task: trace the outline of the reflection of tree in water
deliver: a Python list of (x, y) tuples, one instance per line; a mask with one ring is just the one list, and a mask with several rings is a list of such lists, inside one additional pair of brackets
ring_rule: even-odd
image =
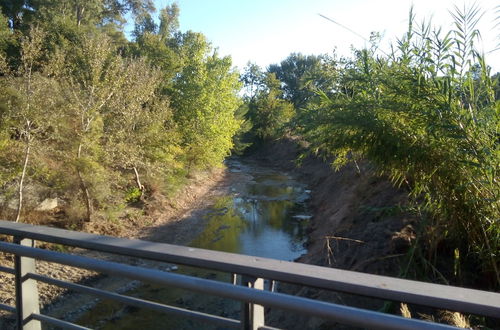
[(294, 206), (295, 203), (289, 200), (280, 200), (278, 201), (263, 201), (261, 202), (263, 210), (263, 215), (262, 213), (263, 218), (267, 221), (270, 226), (276, 229), (283, 229), (283, 226), (289, 221), (286, 221), (288, 217), (290, 209)]
[(294, 187), (284, 184), (272, 184), (272, 182), (266, 182), (266, 184), (259, 183), (249, 186), (248, 191), (249, 195), (254, 196), (264, 196), (270, 198), (275, 198), (280, 197), (289, 198), (294, 192)]
[[(242, 197), (227, 196), (218, 199), (207, 216), (207, 221), (204, 231), (189, 245), (193, 247), (237, 253), (243, 253), (289, 260), (296, 258), (304, 251), (303, 244), (305, 242), (306, 222), (294, 219), (292, 215), (305, 214), (305, 205), (296, 203), (304, 190), (287, 176), (259, 173), (258, 182), (247, 185)], [(199, 323), (179, 317), (158, 313), (144, 309), (126, 308), (123, 313), (117, 312), (124, 307), (118, 303), (104, 302), (83, 317), (87, 320), (81, 322), (87, 326), (108, 329), (217, 329), (207, 324)], [(191, 309), (235, 318), (239, 318), (240, 303), (233, 301), (195, 293), (175, 288), (161, 288), (151, 285), (144, 285), (129, 293), (144, 299), (167, 303)], [(180, 266), (178, 272), (195, 276), (230, 282), (230, 274), (217, 272), (190, 267)]]
[(247, 227), (247, 223), (242, 219), (240, 215), (235, 209), (233, 199), (230, 195), (217, 200), (213, 208), (213, 212), (207, 216), (209, 219), (205, 229), (199, 237), (190, 244), (191, 246), (214, 250), (237, 253), (240, 251), (239, 243), (238, 241), (240, 232), (241, 232)]
[(249, 196), (261, 196), (267, 198), (272, 198), (281, 197), (290, 198), (293, 194), (295, 188), (289, 184), (291, 179), (287, 176), (276, 173), (260, 173), (255, 175), (255, 183), (247, 185), (246, 189)]

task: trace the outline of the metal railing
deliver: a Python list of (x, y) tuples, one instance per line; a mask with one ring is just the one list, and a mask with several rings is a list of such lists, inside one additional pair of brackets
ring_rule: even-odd
[[(18, 329), (40, 329), (42, 322), (70, 329), (87, 329), (81, 326), (40, 314), (37, 286), (37, 282), (42, 282), (105, 299), (111, 299), (125, 304), (213, 323), (229, 328), (258, 329), (273, 329), (265, 324), (264, 307), (270, 307), (322, 318), (344, 324), (371, 329), (419, 329), (454, 328), (447, 325), (417, 320), (264, 290), (263, 279), (283, 282), (394, 301), (421, 305), (496, 318), (500, 316), (500, 294), (496, 293), (413, 281), (303, 264), (174, 245), (96, 235), (53, 228), (4, 221), (0, 221), (0, 233), (14, 237), (14, 243), (0, 242), (0, 251), (15, 255), (14, 268), (0, 267), (0, 271), (15, 274), (16, 306), (0, 304), (0, 309), (16, 314)], [(34, 260), (42, 260), (170, 287), (176, 287), (204, 294), (242, 301), (241, 319), (234, 319), (154, 302), (69, 282), (37, 274)], [(126, 256), (203, 268), (241, 275), (243, 285), (212, 280), (130, 265), (77, 255), (56, 252), (33, 247), (35, 240)]]

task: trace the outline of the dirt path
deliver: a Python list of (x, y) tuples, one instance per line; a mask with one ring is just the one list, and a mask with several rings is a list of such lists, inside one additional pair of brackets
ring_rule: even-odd
[[(180, 245), (187, 245), (204, 230), (206, 212), (217, 197), (228, 193), (231, 184), (242, 179), (244, 174), (231, 172), (225, 168), (219, 168), (209, 172), (199, 173), (192, 177), (189, 182), (178, 194), (174, 202), (161, 196), (153, 196), (148, 207), (152, 212), (148, 215), (141, 218), (120, 228), (119, 237), (134, 238)], [(42, 261), (37, 261), (37, 269), (40, 274), (67, 281), (81, 283), (90, 284), (94, 287), (117, 292), (124, 292), (136, 286), (139, 282), (132, 282), (128, 279), (104, 276), (94, 272)], [(74, 320), (83, 312), (93, 306), (99, 300), (93, 297), (79, 294), (69, 294), (63, 289), (39, 283), (40, 301), (46, 312), (55, 317)], [(164, 269), (169, 268), (168, 264), (151, 262), (75, 249), (72, 253), (149, 267)], [(14, 293), (13, 276), (5, 273), (0, 273), (0, 302), (11, 306), (15, 304)], [(90, 223), (85, 226), (84, 231), (103, 234), (113, 230), (105, 224)], [(13, 327), (12, 315), (0, 311), (0, 329), (8, 329)], [(13, 267), (13, 260), (7, 256), (0, 256), (0, 264), (7, 267)]]

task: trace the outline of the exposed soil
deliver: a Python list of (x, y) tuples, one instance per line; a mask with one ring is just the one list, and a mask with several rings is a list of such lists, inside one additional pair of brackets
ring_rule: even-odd
[[(415, 219), (410, 213), (404, 211), (408, 203), (408, 192), (401, 189), (395, 189), (389, 181), (376, 175), (367, 163), (347, 166), (335, 172), (327, 162), (311, 156), (305, 158), (300, 165), (295, 164), (299, 153), (299, 143), (289, 140), (268, 144), (248, 157), (270, 166), (274, 166), (295, 173), (303, 182), (307, 183), (312, 191), (309, 207), (312, 211), (308, 248), (308, 252), (296, 261), (304, 263), (390, 276), (399, 276), (404, 257), (415, 237), (413, 228)], [(281, 289), (287, 292), (317, 299), (377, 310), (383, 307), (384, 302), (373, 299), (361, 298), (349, 295), (308, 288), (300, 288), (282, 284)], [(326, 329), (332, 327), (338, 328), (340, 325), (326, 324), (322, 320), (312, 319), (289, 313), (270, 313), (269, 318), (270, 324), (291, 329)]]
[[(163, 242), (173, 244), (186, 245), (196, 237), (204, 228), (205, 214), (216, 197), (227, 193), (230, 183), (238, 180), (242, 173), (232, 173), (224, 168), (220, 168), (209, 172), (198, 173), (191, 178), (189, 183), (177, 194), (175, 201), (159, 195), (153, 196), (149, 199), (145, 208), (149, 213), (143, 216), (130, 218), (128, 222), (112, 223), (94, 221), (84, 225), (83, 231), (101, 234)], [(129, 280), (99, 275), (94, 272), (42, 261), (37, 261), (37, 270), (40, 274), (67, 281), (90, 284), (95, 287), (118, 292), (126, 291), (138, 284)], [(69, 319), (73, 319), (96, 303), (98, 299), (78, 294), (65, 295), (66, 290), (39, 282), (38, 287), (42, 306), (54, 316)], [(139, 261), (134, 259), (107, 255), (74, 248), (71, 253), (96, 257), (109, 260), (120, 261), (143, 266), (167, 269), (167, 264)], [(0, 273), (0, 303), (13, 306), (15, 302), (13, 275)], [(13, 316), (0, 310), (0, 329), (14, 328)], [(10, 256), (0, 255), (0, 265), (12, 268), (14, 263)]]

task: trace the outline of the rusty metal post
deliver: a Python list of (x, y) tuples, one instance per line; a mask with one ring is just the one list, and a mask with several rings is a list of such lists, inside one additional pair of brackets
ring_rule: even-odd
[[(265, 325), (264, 308), (262, 305), (247, 303), (249, 302), (242, 302), (242, 317), (241, 322), (243, 330), (256, 330)], [(264, 278), (255, 278), (246, 276), (242, 276), (242, 285), (248, 287), (260, 290), (264, 290)]]
[[(39, 315), (39, 298), (37, 284), (35, 280), (26, 278), (27, 273), (35, 273), (36, 271), (35, 259), (15, 255), (15, 279), (17, 326), (18, 330), (41, 330), (41, 325), (40, 321), (32, 319), (31, 315), (34, 313)], [(15, 243), (25, 246), (34, 247), (34, 240), (30, 239), (23, 239), (19, 237), (15, 237)]]

